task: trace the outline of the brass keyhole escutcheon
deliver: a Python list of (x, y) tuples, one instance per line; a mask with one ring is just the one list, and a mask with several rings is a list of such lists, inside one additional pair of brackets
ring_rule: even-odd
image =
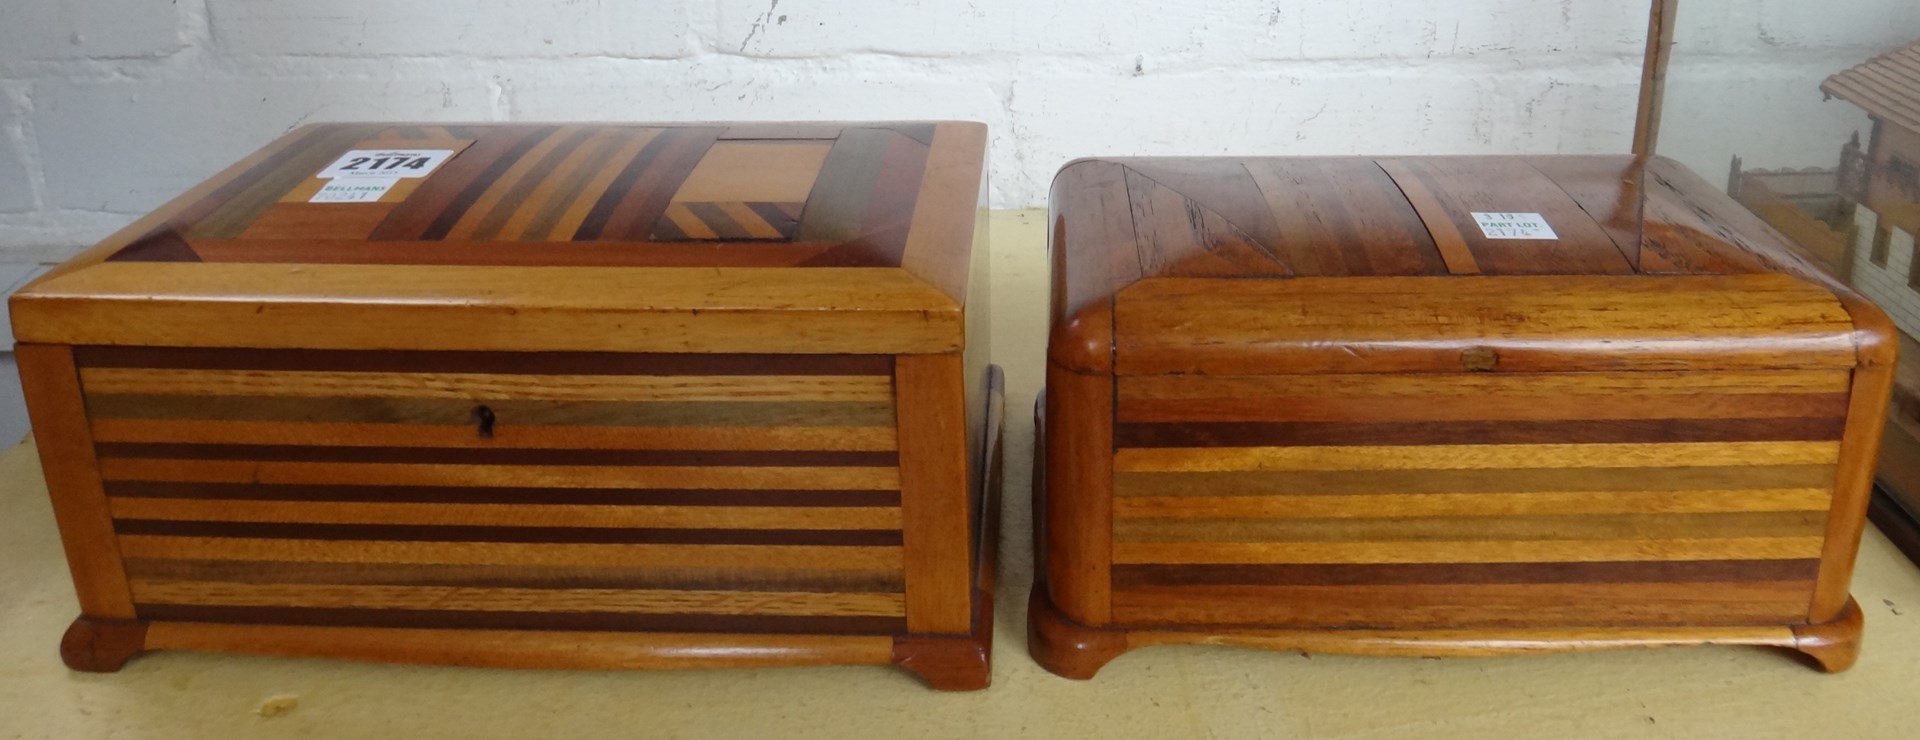
[(478, 436), (482, 438), (492, 438), (494, 434), (494, 428), (496, 421), (496, 416), (493, 410), (485, 404), (475, 406), (470, 416), (472, 421), (476, 426)]
[(1461, 362), (1464, 368), (1471, 372), (1490, 372), (1494, 369), (1499, 359), (1498, 353), (1491, 347), (1472, 347), (1461, 351)]

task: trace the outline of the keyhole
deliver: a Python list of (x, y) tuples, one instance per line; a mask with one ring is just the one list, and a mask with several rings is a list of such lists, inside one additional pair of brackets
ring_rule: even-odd
[(476, 405), (471, 414), (471, 419), (476, 424), (478, 435), (482, 438), (492, 438), (494, 434), (494, 428), (496, 417), (492, 409), (485, 405)]

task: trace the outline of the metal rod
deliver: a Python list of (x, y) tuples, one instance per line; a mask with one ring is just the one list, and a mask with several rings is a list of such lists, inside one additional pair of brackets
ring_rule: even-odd
[(1639, 105), (1632, 153), (1643, 156), (1650, 156), (1656, 152), (1664, 98), (1667, 69), (1673, 44), (1678, 0), (1652, 0), (1649, 24), (1647, 48), (1644, 62)]

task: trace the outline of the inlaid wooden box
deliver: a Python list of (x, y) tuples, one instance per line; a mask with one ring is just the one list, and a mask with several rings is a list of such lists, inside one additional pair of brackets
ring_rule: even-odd
[(1856, 658), (1862, 616), (1847, 594), (1888, 396), (1896, 340), (1885, 314), (1795, 257), (1783, 239), (1698, 177), (1669, 160), (1614, 157), (1532, 158), (1125, 159), (1076, 161), (1052, 187), (1053, 318), (1036, 507), (1043, 563), (1030, 608), (1031, 652), (1054, 673), (1085, 679), (1124, 650), (1158, 643), (1205, 642), (1312, 651), (1444, 655), (1714, 643), (1770, 644), (1801, 650), (1831, 672)]
[(136, 651), (173, 648), (494, 666), (634, 668), (895, 662), (950, 690), (987, 686), (999, 389), (986, 361), (985, 127), (947, 123), (313, 126), (292, 133), (24, 289), (11, 300), (21, 374), (83, 613), (62, 644), (69, 666), (113, 671)]

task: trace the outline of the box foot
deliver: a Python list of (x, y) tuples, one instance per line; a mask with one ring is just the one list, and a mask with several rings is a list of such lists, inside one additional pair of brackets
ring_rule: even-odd
[(1038, 581), (1033, 587), (1029, 601), (1028, 624), (1028, 645), (1030, 654), (1037, 663), (1050, 672), (1069, 679), (1088, 680), (1095, 676), (1101, 668), (1129, 649), (1125, 633), (1085, 626), (1073, 621), (1058, 611), (1047, 594), (1045, 581)]
[(1793, 626), (1794, 649), (1811, 659), (1822, 672), (1837, 673), (1851, 668), (1859, 656), (1864, 619), (1857, 602), (1850, 598), (1846, 606), (1837, 618), (1826, 623)]
[(973, 593), (972, 633), (966, 635), (944, 636), (905, 636), (894, 638), (893, 663), (919, 677), (933, 689), (944, 691), (981, 691), (990, 685), (1000, 505), (1003, 482), (1002, 464), (1004, 428), (1004, 376), (999, 366), (987, 366), (987, 407), (980, 486), (978, 500)]
[(59, 646), (62, 661), (72, 670), (87, 672), (115, 672), (121, 669), (129, 659), (145, 650), (147, 623), (140, 620), (99, 618), (82, 615), (73, 622), (65, 633)]
[(976, 591), (972, 634), (952, 636), (904, 636), (895, 638), (892, 661), (897, 666), (917, 675), (931, 688), (942, 691), (976, 691), (988, 688), (991, 682), (991, 662), (993, 639), (993, 615), (994, 603), (992, 591)]
[(943, 691), (976, 691), (988, 688), (991, 682), (991, 639), (971, 635), (953, 638), (905, 637), (896, 640), (894, 648), (894, 664), (918, 676), (932, 689)]

